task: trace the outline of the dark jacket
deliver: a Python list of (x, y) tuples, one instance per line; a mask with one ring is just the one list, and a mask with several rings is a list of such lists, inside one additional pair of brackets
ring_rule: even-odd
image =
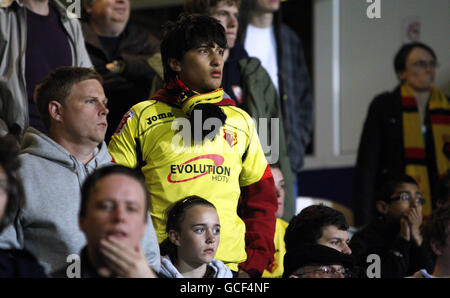
[[(370, 105), (364, 125), (360, 141), (354, 177), (353, 188), (353, 197), (352, 202), (355, 219), (355, 226), (361, 226), (366, 225), (375, 216), (375, 211), (376, 191), (385, 183), (389, 176), (404, 173), (405, 168), (402, 107), (400, 89), (400, 85), (391, 92), (386, 92), (375, 97)], [(431, 189), (434, 189), (434, 184), (437, 180), (437, 173), (432, 136), (430, 133), (426, 141), (427, 162)], [(429, 121), (426, 119), (427, 127), (430, 128)]]
[(26, 251), (22, 250), (6, 250), (0, 249), (0, 278), (45, 278), (47, 277), (42, 266), (38, 262), (35, 257)]
[[(305, 151), (311, 140), (311, 135), (313, 124), (313, 100), (311, 83), (304, 56), (302, 44), (295, 32), (286, 25), (281, 22), (280, 12), (276, 12), (274, 18), (274, 26), (277, 50), (279, 90), (284, 120), (284, 128), (292, 172), (295, 174), (294, 178), (296, 181), (296, 174), (303, 168)], [(240, 41), (244, 44), (247, 25), (244, 21), (241, 25)]]
[(376, 254), (380, 257), (381, 265), (381, 278), (399, 278), (411, 275), (417, 271), (424, 268), (430, 271), (433, 267), (430, 255), (424, 245), (419, 246), (412, 240), (408, 241), (398, 236), (399, 232), (399, 228), (394, 228), (388, 225), (380, 218), (375, 218), (372, 222), (353, 236), (349, 244), (353, 255), (356, 259), (357, 264), (362, 270), (362, 277), (366, 277), (364, 274), (367, 268), (375, 262), (368, 262), (367, 257), (372, 254)]
[[(129, 108), (135, 104), (148, 98), (155, 72), (150, 66), (147, 61), (151, 56), (159, 52), (159, 41), (145, 29), (129, 23), (121, 34), (121, 38), (115, 55), (111, 56), (108, 53), (103, 47), (97, 35), (91, 28), (88, 23), (82, 22), (82, 28), (85, 39), (86, 48), (96, 71), (102, 75), (105, 94), (109, 100), (108, 105), (109, 110), (108, 119), (108, 128), (105, 139), (107, 142), (116, 129), (122, 118)], [(105, 65), (115, 60), (123, 60), (125, 67), (122, 73), (113, 73), (106, 69)]]

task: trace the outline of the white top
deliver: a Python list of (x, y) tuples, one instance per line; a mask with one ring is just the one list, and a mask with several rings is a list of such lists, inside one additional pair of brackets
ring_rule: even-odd
[(247, 28), (244, 46), (248, 54), (252, 57), (257, 57), (261, 61), (262, 65), (266, 70), (270, 76), (275, 87), (279, 92), (278, 76), (277, 49), (273, 26), (265, 28), (259, 28), (249, 24)]

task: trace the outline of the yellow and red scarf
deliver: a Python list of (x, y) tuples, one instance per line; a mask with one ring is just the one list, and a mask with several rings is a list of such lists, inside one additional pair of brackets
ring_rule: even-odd
[[(420, 117), (417, 106), (417, 102), (413, 94), (407, 85), (403, 84), (401, 88), (402, 103), (403, 133), (405, 160), (405, 170), (406, 174), (414, 178), (418, 183), (421, 191), (426, 201), (423, 207), (423, 215), (426, 216), (430, 214), (432, 209), (430, 182), (428, 173), (427, 160), (425, 145)], [(435, 154), (437, 166), (437, 170), (439, 178), (445, 174), (450, 167), (449, 151), (450, 141), (450, 105), (449, 101), (444, 94), (434, 87), (432, 87), (431, 96), (427, 106), (427, 115), (429, 118), (431, 127), (427, 129), (427, 134), (432, 134), (434, 148), (434, 152), (428, 152), (428, 154)]]

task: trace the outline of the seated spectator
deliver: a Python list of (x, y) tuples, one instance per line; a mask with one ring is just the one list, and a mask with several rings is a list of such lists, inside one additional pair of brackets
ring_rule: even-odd
[[(18, 150), (14, 137), (0, 137), (0, 236), (5, 227), (6, 227), (14, 222), (15, 211), (24, 200), (24, 195), (22, 185), (20, 181), (17, 177), (17, 171), (20, 166), (19, 158), (17, 158)], [(26, 251), (13, 249), (0, 249), (0, 278), (16, 278), (21, 277), (28, 278), (32, 278), (46, 277), (43, 267), (39, 265), (35, 257)]]
[(327, 246), (315, 244), (305, 244), (297, 247), (288, 248), (284, 260), (284, 272), (283, 277), (288, 278), (346, 278), (351, 277), (351, 272), (353, 268), (354, 260), (351, 255), (345, 254)]
[(274, 239), (275, 251), (274, 258), (274, 262), (267, 267), (264, 271), (262, 277), (265, 278), (277, 278), (282, 277), (283, 273), (283, 259), (286, 251), (285, 246), (285, 240), (284, 242), (285, 233), (288, 223), (282, 219), (284, 213), (285, 195), (285, 183), (280, 169), (276, 168), (271, 168), (274, 180), (278, 203), (278, 208), (276, 214), (276, 225)]
[(286, 250), (305, 245), (319, 244), (333, 248), (345, 254), (351, 254), (352, 252), (348, 245), (349, 240), (348, 229), (349, 227), (344, 216), (341, 212), (321, 204), (319, 205), (313, 205), (305, 208), (298, 214), (294, 216), (287, 227), (284, 240), (285, 240)]
[(110, 112), (107, 117), (109, 126), (104, 140), (108, 142), (118, 126), (124, 114), (135, 104), (148, 98), (155, 72), (146, 61), (153, 55), (159, 53), (159, 40), (143, 27), (138, 26), (130, 21), (130, 0), (83, 0), (84, 15), (86, 20), (81, 23), (87, 50), (96, 70), (101, 74)]
[[(108, 112), (106, 105), (107, 101), (101, 84), (102, 80), (101, 76), (91, 68), (71, 67), (63, 67), (55, 70), (36, 88), (35, 97), (42, 119), (49, 131), (49, 136), (30, 127), (24, 137), (20, 158), (21, 164), (19, 175), (23, 182), (27, 203), (14, 211), (15, 222), (7, 227), (0, 237), (0, 247), (7, 248), (26, 249), (35, 256), (48, 273), (56, 271), (66, 266), (68, 255), (78, 254), (87, 241), (78, 226), (77, 217), (80, 204), (80, 188), (86, 177), (96, 169), (111, 163), (111, 157), (103, 140), (107, 125), (106, 116)], [(148, 221), (149, 232), (145, 235), (143, 244), (145, 253), (152, 268), (158, 272), (160, 264), (159, 248), (155, 234), (151, 233), (153, 229), (152, 222)]]
[(164, 69), (165, 88), (160, 90), (150, 99), (133, 106), (124, 118), (119, 132), (113, 136), (108, 148), (116, 163), (132, 167), (139, 167), (145, 176), (151, 199), (150, 213), (160, 242), (166, 238), (164, 211), (178, 198), (197, 194), (214, 204), (220, 219), (222, 238), (216, 256), (240, 276), (260, 277), (265, 268), (273, 261), (277, 200), (271, 171), (263, 152), (254, 123), (246, 112), (234, 106), (232, 100), (224, 96), (223, 89), (219, 88), (222, 81), (223, 55), (226, 44), (225, 29), (215, 18), (198, 15), (181, 15), (175, 24), (170, 24), (161, 44), (161, 52)]
[(429, 245), (435, 258), (434, 269), (428, 272), (427, 269), (422, 269), (414, 274), (413, 277), (420, 278), (433, 278), (437, 277), (444, 278), (450, 278), (450, 205), (446, 205), (433, 211), (431, 215), (425, 219), (422, 228), (422, 233), (425, 243)]
[(232, 274), (229, 268), (222, 262), (214, 258), (220, 241), (220, 223), (216, 209), (213, 204), (202, 198), (197, 196), (191, 196), (177, 202), (174, 206), (170, 208), (167, 214), (167, 222), (166, 229), (168, 236), (161, 244), (161, 267), (160, 276), (168, 278), (231, 278)]
[(367, 256), (374, 254), (379, 255), (381, 262), (381, 269), (380, 267), (381, 278), (398, 278), (410, 275), (422, 268), (429, 268), (430, 264), (420, 231), (420, 227), (422, 223), (422, 208), (424, 201), (418, 185), (414, 179), (406, 175), (401, 175), (392, 178), (386, 182), (384, 186), (380, 191), (376, 205), (379, 216), (371, 221), (368, 226), (355, 233), (350, 242), (350, 246), (356, 259), (358, 264), (363, 268), (368, 268)]
[(436, 186), (436, 188), (435, 195), (436, 199), (435, 203), (437, 208), (439, 208), (450, 204), (450, 169), (438, 182)]
[[(149, 218), (148, 214), (149, 198), (144, 179), (141, 174), (132, 169), (117, 165), (112, 165), (95, 170), (85, 181), (81, 190), (81, 205), (79, 215), (79, 225), (87, 239), (87, 244), (81, 251), (81, 268), (79, 277), (83, 278), (102, 277), (148, 278), (157, 276), (147, 263), (141, 244)], [(70, 265), (68, 268), (55, 274), (54, 277), (64, 277), (70, 274)]]
[(353, 186), (353, 210), (355, 217), (355, 226), (359, 228), (369, 223), (376, 213), (375, 207), (376, 193), (390, 175), (405, 174), (411, 176), (418, 182), (425, 201), (422, 212), (426, 216), (430, 214), (432, 209), (432, 204), (435, 200), (431, 192), (440, 177), (450, 170), (450, 143), (448, 137), (450, 118), (450, 101), (434, 84), (438, 59), (432, 48), (422, 43), (416, 42), (403, 45), (395, 56), (393, 65), (399, 84), (393, 91), (380, 94), (371, 102), (362, 132), (359, 146)]

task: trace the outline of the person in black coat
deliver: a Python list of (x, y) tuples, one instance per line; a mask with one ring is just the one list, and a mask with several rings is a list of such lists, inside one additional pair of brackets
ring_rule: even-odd
[(400, 278), (411, 275), (418, 270), (425, 268), (432, 268), (432, 260), (426, 246), (423, 243), (421, 232), (423, 199), (417, 183), (414, 179), (406, 175), (399, 175), (391, 178), (380, 190), (376, 204), (376, 208), (378, 212), (378, 217), (374, 218), (367, 226), (353, 235), (349, 245), (357, 262), (358, 267), (362, 268), (360, 277)]
[[(436, 194), (432, 192), (428, 194), (427, 189), (433, 190), (438, 180), (447, 170), (448, 165), (450, 141), (445, 142), (445, 134), (437, 135), (434, 129), (433, 116), (439, 118), (442, 123), (448, 122), (450, 117), (450, 103), (447, 97), (434, 86), (435, 72), (437, 61), (436, 55), (430, 47), (421, 43), (411, 43), (401, 47), (394, 58), (394, 69), (400, 83), (393, 91), (380, 94), (371, 102), (361, 135), (356, 164), (353, 185), (352, 207), (355, 219), (355, 226), (359, 228), (367, 225), (376, 214), (375, 209), (376, 192), (387, 180), (389, 176), (397, 174), (413, 175), (407, 171), (407, 166), (413, 164), (423, 166), (427, 176), (414, 177), (420, 184), (427, 203), (424, 207), (424, 215), (429, 214), (436, 204)], [(405, 114), (409, 117), (414, 114), (419, 115), (415, 118), (418, 123), (411, 123), (417, 126), (417, 138), (421, 138), (419, 130), (422, 132), (424, 145), (420, 153), (422, 159), (418, 160), (407, 156), (407, 146), (416, 147), (406, 143), (404, 138), (416, 133), (410, 126), (405, 126)], [(439, 97), (437, 108), (432, 109), (430, 103), (435, 97)], [(404, 99), (410, 99), (412, 106), (405, 106)], [(405, 90), (410, 93), (407, 98)], [(424, 184), (429, 187), (423, 188)]]
[(149, 98), (152, 82), (156, 72), (147, 61), (154, 55), (159, 55), (159, 47), (160, 41), (147, 30), (130, 21), (130, 0), (122, 0), (107, 1), (103, 0), (83, 0), (83, 15), (82, 28), (87, 51), (96, 71), (100, 73), (103, 79), (103, 85), (106, 96), (109, 100), (108, 105), (109, 110), (108, 119), (108, 127), (105, 140), (108, 143), (118, 126), (125, 113), (135, 104)]
[[(18, 149), (15, 139), (8, 137), (1, 137), (0, 140), (0, 235), (5, 227), (12, 223), (15, 215), (15, 210), (24, 202), (24, 194), (20, 180), (16, 177), (16, 172), (20, 165), (19, 161), (17, 157)], [(46, 277), (43, 267), (37, 262), (36, 258), (25, 250), (5, 249), (0, 249), (0, 278), (42, 278)]]

